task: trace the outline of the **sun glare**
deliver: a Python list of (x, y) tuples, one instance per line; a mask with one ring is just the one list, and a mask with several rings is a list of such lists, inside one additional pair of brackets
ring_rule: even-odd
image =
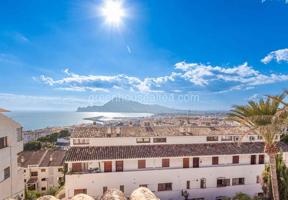
[(101, 15), (105, 18), (105, 22), (110, 25), (113, 26), (117, 26), (121, 25), (122, 22), (124, 17), (126, 16), (126, 12), (124, 8), (123, 7), (123, 1), (119, 0), (104, 0), (104, 2), (101, 9)]

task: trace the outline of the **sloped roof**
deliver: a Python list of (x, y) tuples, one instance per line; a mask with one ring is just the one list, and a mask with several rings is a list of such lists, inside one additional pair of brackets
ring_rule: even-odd
[[(264, 153), (264, 143), (260, 142), (256, 142), (250, 143), (246, 143), (217, 143), (189, 144), (174, 144), (152, 145), (142, 145), (120, 146), (80, 147), (72, 147), (67, 151), (66, 156), (66, 161), (80, 161), (97, 160), (130, 159), (143, 158), (166, 157), (173, 157), (196, 156), (223, 155), (243, 154)], [(280, 142), (279, 146), (284, 152), (288, 152), (288, 145)]]
[[(54, 150), (50, 149), (48, 150), (28, 151), (24, 151), (19, 154), (18, 159), (18, 163), (19, 163), (21, 167), (23, 167), (27, 168), (29, 164), (30, 165), (39, 165), (40, 167), (59, 166), (63, 166), (66, 150)], [(51, 161), (50, 159), (51, 157)]]
[(148, 136), (146, 137), (169, 136), (188, 136), (209, 135), (238, 135), (242, 133), (244, 128), (243, 127), (233, 126), (214, 127), (200, 126), (163, 126), (131, 127), (127, 126), (121, 127), (106, 127), (89, 126), (85, 127), (76, 127), (72, 132), (71, 138), (86, 138), (109, 137), (143, 137)]

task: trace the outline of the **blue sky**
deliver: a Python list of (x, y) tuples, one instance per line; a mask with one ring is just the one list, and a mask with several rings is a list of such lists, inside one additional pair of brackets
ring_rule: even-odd
[(233, 0), (229, 1), (219, 0), (144, 0), (121, 0), (126, 13), (119, 28), (105, 24), (105, 19), (99, 15), (99, 9), (106, 2), (95, 0), (39, 0), (21, 1), (11, 0), (2, 3), (0, 9), (0, 106), (13, 110), (74, 110), (79, 106), (101, 104), (116, 96), (137, 100), (146, 103), (156, 103), (173, 107), (195, 110), (226, 110), (235, 104), (242, 104), (249, 100), (268, 94), (276, 94), (287, 88), (288, 78), (288, 4), (283, 0)]

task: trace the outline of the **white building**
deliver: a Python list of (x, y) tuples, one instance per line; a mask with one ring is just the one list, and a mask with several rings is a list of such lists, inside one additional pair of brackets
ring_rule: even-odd
[(65, 150), (54, 150), (50, 149), (50, 150), (26, 151), (22, 152), (19, 156), (18, 161), (19, 165), (24, 169), (24, 178), (23, 180), (25, 184), (25, 188), (28, 190), (36, 191), (44, 193), (51, 187), (57, 187), (60, 183), (64, 181), (64, 164)]
[(21, 152), (23, 149), (22, 133), (22, 129), (21, 125), (15, 122), (9, 118), (4, 115), (0, 111), (0, 200), (9, 198), (24, 199), (24, 190), (23, 175), (23, 171), (17, 164), (17, 154)]
[[(71, 147), (66, 154), (66, 161), (68, 169), (65, 179), (66, 198), (71, 199), (75, 194), (84, 193), (98, 199), (108, 189), (114, 188), (122, 190), (127, 197), (134, 190), (140, 186), (147, 187), (161, 199), (184, 199), (183, 195), (187, 194), (189, 199), (196, 200), (220, 200), (224, 196), (232, 196), (239, 192), (243, 192), (252, 196), (261, 195), (262, 189), (259, 180), (268, 158), (264, 153), (264, 145), (261, 138), (256, 135), (249, 134), (242, 138), (239, 144), (241, 130), (236, 127), (225, 128), (201, 127), (121, 127), (107, 128), (87, 127), (85, 128), (75, 129), (71, 137)], [(287, 159), (288, 146), (282, 143), (278, 145), (284, 152), (284, 159)]]

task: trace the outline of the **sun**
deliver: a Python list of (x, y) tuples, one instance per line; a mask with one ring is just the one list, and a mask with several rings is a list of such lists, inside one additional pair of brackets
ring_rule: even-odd
[(112, 26), (116, 26), (117, 27), (121, 25), (123, 21), (123, 19), (126, 15), (127, 14), (126, 11), (123, 6), (123, 1), (119, 0), (104, 0), (103, 4), (101, 8), (101, 15), (105, 18), (105, 22), (110, 25)]

